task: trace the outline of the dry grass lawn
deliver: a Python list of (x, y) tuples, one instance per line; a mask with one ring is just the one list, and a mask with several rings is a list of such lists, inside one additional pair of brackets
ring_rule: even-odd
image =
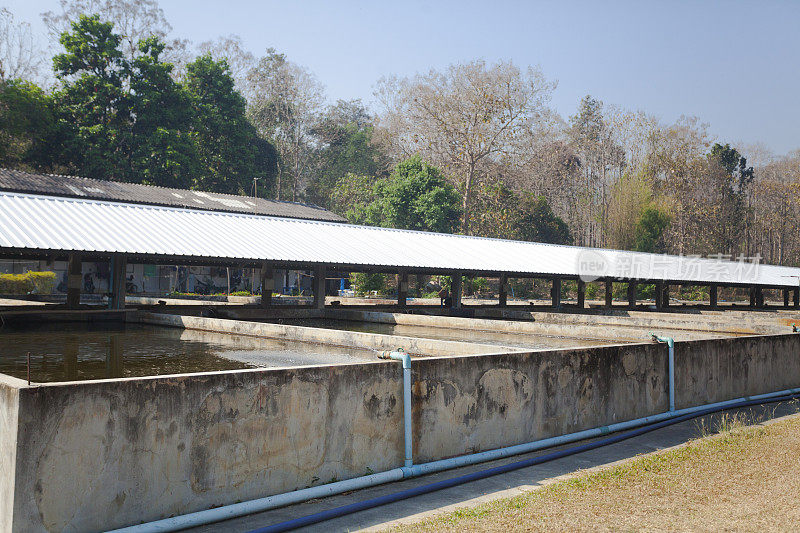
[(584, 473), (523, 495), (445, 514), (399, 529), (403, 531), (586, 531), (800, 531), (800, 417), (795, 417), (763, 426), (743, 426), (740, 421), (728, 419), (721, 433), (691, 441), (684, 446), (635, 458), (620, 465), (592, 473)]

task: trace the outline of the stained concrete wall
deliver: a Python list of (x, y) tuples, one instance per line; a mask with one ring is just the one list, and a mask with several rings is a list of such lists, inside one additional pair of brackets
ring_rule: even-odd
[(26, 383), (11, 377), (0, 374), (0, 531), (12, 531), (13, 506), (15, 490), (14, 480), (17, 446), (18, 413), (19, 401), (19, 387)]
[[(5, 531), (62, 531), (95, 530), (146, 521), (388, 469), (403, 464), (401, 366), (394, 361), (347, 365), (235, 371), (217, 373), (16, 387), (18, 410), (12, 525), (6, 519)], [(415, 462), (422, 462), (514, 444), (653, 414), (667, 409), (667, 361), (665, 345), (639, 344), (539, 352), (413, 359), (413, 417)], [(682, 342), (676, 343), (678, 405), (683, 407), (800, 385), (800, 334)], [(0, 395), (0, 413), (13, 411), (14, 395)]]

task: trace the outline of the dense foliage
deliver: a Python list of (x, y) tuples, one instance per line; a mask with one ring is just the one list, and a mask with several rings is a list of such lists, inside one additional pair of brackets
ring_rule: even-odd
[(203, 56), (186, 65), (184, 78), (177, 82), (173, 76), (173, 65), (160, 59), (166, 45), (154, 36), (139, 40), (137, 53), (131, 60), (121, 53), (122, 37), (114, 32), (113, 24), (101, 21), (99, 16), (81, 16), (59, 38), (64, 51), (53, 58), (54, 72), (59, 84), (49, 94), (28, 81), (10, 80), (0, 81), (0, 123), (3, 127), (0, 137), (0, 165), (52, 172), (75, 174), (94, 178), (235, 193), (248, 191), (253, 178), (273, 179), (277, 155), (269, 141), (259, 137), (245, 115), (246, 101), (236, 90), (226, 62)]

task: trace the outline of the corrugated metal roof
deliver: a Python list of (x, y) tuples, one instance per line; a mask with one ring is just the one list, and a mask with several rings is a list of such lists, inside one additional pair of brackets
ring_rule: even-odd
[(0, 192), (0, 249), (60, 250), (111, 253), (115, 252), (165, 257), (223, 258), (337, 265), (501, 273), (605, 277), (656, 280), (758, 284), (770, 286), (798, 286), (800, 269), (738, 262), (639, 253), (359, 226), (335, 223), (67, 198)]
[(107, 181), (70, 176), (34, 174), (22, 171), (0, 168), (0, 190), (67, 197), (86, 198), (217, 211), (341, 222), (346, 221), (342, 217), (324, 209), (310, 204), (278, 201), (267, 199), (181, 189), (168, 188), (130, 183)]

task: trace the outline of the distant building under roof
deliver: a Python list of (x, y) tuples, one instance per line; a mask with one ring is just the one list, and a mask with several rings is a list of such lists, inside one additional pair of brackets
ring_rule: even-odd
[(301, 203), (277, 201), (268, 199), (153, 186), (120, 182), (113, 182), (80, 177), (44, 174), (36, 174), (20, 171), (0, 168), (0, 190), (4, 191), (51, 196), (96, 199), (141, 204), (188, 208), (210, 211), (216, 211), (334, 222), (345, 222), (343, 218), (329, 211), (314, 205)]

